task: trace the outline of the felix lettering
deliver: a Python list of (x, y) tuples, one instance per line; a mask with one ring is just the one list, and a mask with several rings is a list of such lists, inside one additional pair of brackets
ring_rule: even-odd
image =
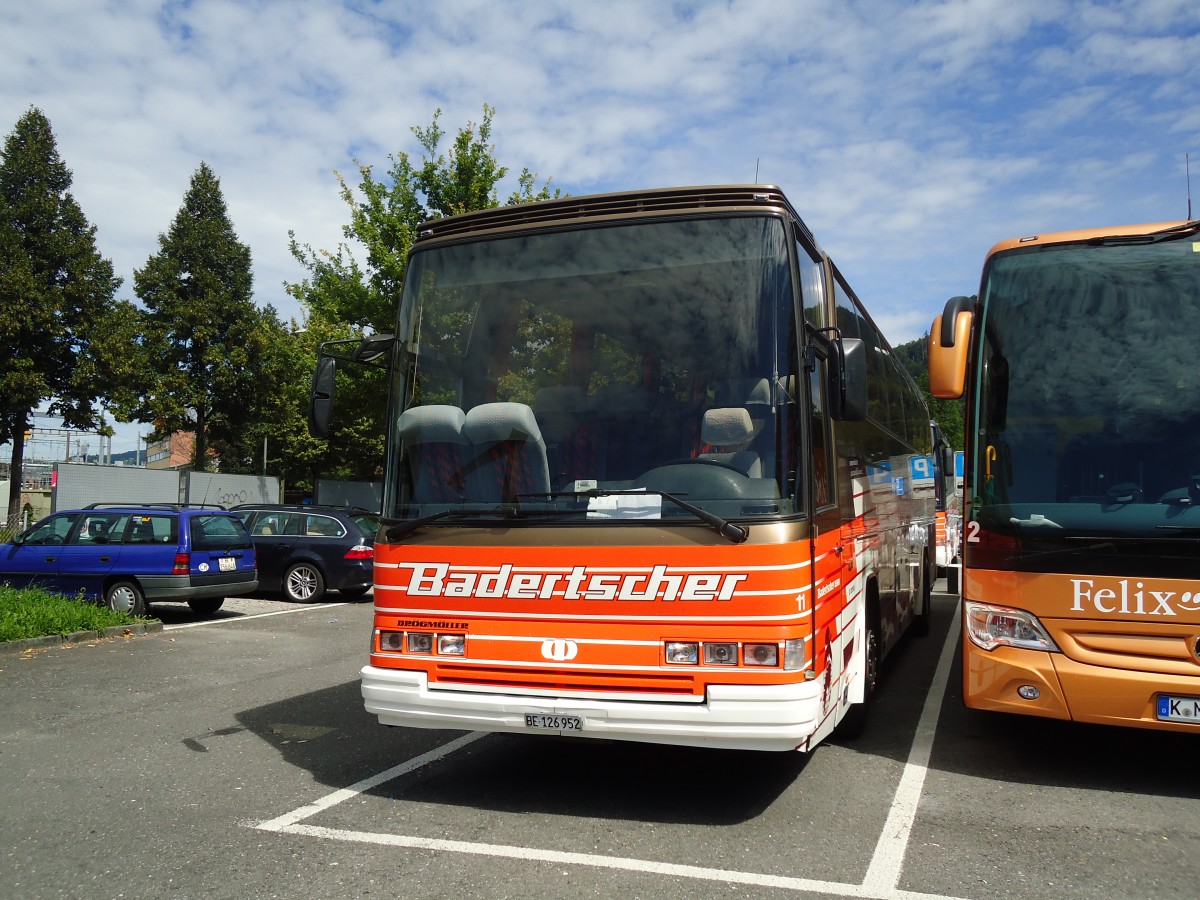
[(1175, 616), (1179, 615), (1170, 602), (1179, 595), (1174, 591), (1145, 590), (1144, 582), (1136, 581), (1131, 592), (1129, 579), (1122, 579), (1113, 587), (1097, 587), (1092, 579), (1071, 579), (1073, 587), (1073, 599), (1072, 610), (1081, 612), (1093, 610), (1106, 614), (1129, 614)]

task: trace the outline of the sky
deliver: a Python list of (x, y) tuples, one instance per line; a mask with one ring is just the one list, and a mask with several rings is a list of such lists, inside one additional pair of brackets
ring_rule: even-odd
[[(514, 0), (187, 0), (180, 2), (41, 0), (11, 5), (0, 22), (0, 134), (8, 135), (31, 106), (50, 119), (60, 156), (73, 174), (72, 192), (96, 230), (97, 247), (125, 281), (117, 295), (134, 301), (133, 274), (156, 252), (201, 161), (218, 175), (237, 236), (252, 249), (256, 301), (303, 325), (303, 313), (283, 288), (305, 275), (288, 250), (289, 232), (316, 249), (336, 249), (349, 217), (334, 172), (356, 183), (360, 163), (382, 175), (397, 152), (421, 158), (413, 127), (429, 125), (436, 109), (449, 138), (491, 106), (494, 155), (511, 171), (498, 193), (506, 198), (524, 167), (571, 195), (668, 186), (759, 182), (780, 185), (894, 345), (921, 337), (951, 295), (975, 293), (987, 248), (1003, 238), (1083, 227), (1180, 220), (1189, 214), (1189, 153), (1200, 171), (1200, 104), (1191, 93), (1200, 61), (1200, 5), (1188, 0), (732, 0), (725, 2)], [(146, 426), (122, 425), (111, 445), (114, 454), (133, 449)]]

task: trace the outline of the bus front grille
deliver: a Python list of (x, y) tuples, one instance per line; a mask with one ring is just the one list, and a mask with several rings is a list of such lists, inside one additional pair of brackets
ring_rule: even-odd
[(637, 672), (534, 670), (519, 667), (475, 666), (458, 666), (450, 664), (438, 664), (430, 674), (430, 687), (449, 687), (501, 689), (515, 691), (529, 690), (541, 693), (552, 691), (595, 693), (625, 693), (684, 696), (704, 696), (704, 686), (693, 676), (686, 674)]

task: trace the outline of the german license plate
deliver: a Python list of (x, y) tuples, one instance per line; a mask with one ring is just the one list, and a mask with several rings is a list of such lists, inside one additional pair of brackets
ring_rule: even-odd
[(525, 726), (529, 728), (559, 731), (582, 731), (582, 718), (575, 716), (532, 714), (524, 714)]
[(1166, 695), (1159, 695), (1157, 706), (1157, 720), (1179, 722), (1188, 722), (1200, 725), (1200, 698), (1192, 697), (1182, 697)]
[(219, 571), (236, 571), (236, 559), (232, 557), (223, 557), (218, 559)]

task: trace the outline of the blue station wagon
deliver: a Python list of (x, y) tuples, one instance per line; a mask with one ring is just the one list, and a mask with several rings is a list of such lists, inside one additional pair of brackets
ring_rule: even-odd
[(87, 598), (133, 615), (144, 615), (152, 601), (182, 601), (201, 614), (217, 611), (227, 596), (247, 595), (256, 589), (258, 581), (253, 543), (242, 521), (231, 513), (209, 506), (142, 504), (127, 505), (94, 504), (86, 509), (56, 512), (0, 546), (0, 582), (16, 587), (37, 586), (62, 594)]

